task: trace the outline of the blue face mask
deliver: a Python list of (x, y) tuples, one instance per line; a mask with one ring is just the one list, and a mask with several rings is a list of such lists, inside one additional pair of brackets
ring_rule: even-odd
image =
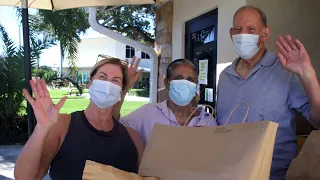
[(176, 104), (180, 106), (184, 106), (188, 105), (196, 94), (196, 89), (197, 85), (194, 83), (187, 80), (174, 80), (170, 82), (169, 96), (172, 101)]

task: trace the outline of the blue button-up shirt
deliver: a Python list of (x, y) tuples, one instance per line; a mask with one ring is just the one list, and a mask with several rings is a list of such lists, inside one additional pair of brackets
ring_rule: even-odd
[[(220, 74), (217, 95), (217, 121), (219, 125), (224, 125), (229, 114), (236, 105), (240, 103), (249, 103), (250, 109), (246, 122), (255, 122), (264, 120), (268, 120), (279, 123), (275, 145), (270, 179), (275, 180), (284, 179), (288, 168), (291, 162), (296, 155), (297, 148), (296, 139), (296, 124), (294, 120), (295, 116), (295, 110), (299, 111), (308, 119), (310, 119), (309, 107), (309, 103), (300, 79), (295, 75), (283, 69), (276, 55), (266, 50), (265, 55), (249, 74), (245, 81), (237, 74), (236, 67), (239, 60), (238, 58)], [(246, 110), (246, 106), (240, 106), (232, 115), (228, 123), (240, 123), (245, 115)]]

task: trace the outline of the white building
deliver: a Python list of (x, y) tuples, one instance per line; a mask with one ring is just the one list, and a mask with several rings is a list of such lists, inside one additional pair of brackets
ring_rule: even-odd
[[(129, 59), (129, 63), (132, 56), (135, 56), (141, 58), (139, 69), (144, 68), (144, 73), (141, 79), (149, 80), (151, 64), (152, 63), (150, 59), (149, 55), (134, 48), (108, 37), (104, 36), (105, 37), (93, 38), (86, 38), (82, 39), (78, 46), (78, 52), (77, 61), (78, 73), (80, 77), (78, 80), (82, 83), (86, 83), (89, 77), (89, 73), (94, 64), (99, 60), (98, 55), (103, 55), (111, 57), (118, 58), (122, 60)], [(48, 57), (48, 53), (44, 52), (41, 58), (51, 58), (50, 62), (54, 62), (50, 65), (56, 71), (60, 72), (60, 55), (59, 51), (52, 57)], [(67, 73), (69, 72), (68, 68), (69, 66), (67, 58), (63, 63), (63, 73)], [(59, 48), (54, 47), (56, 52)], [(51, 48), (47, 51), (53, 51)]]

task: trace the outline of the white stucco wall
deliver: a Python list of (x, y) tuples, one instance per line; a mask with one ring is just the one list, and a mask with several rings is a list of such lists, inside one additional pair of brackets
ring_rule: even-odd
[[(77, 66), (80, 67), (84, 67), (93, 66), (95, 63), (99, 54), (101, 54), (108, 55), (113, 57), (117, 57), (118, 54), (123, 53), (123, 56), (125, 56), (125, 44), (123, 49), (121, 49), (117, 48), (117, 44), (118, 42), (111, 38), (104, 36), (106, 37), (92, 38), (86, 38), (82, 39), (78, 46)], [(40, 65), (44, 65), (56, 67), (60, 67), (60, 51), (59, 46), (54, 46), (48, 49), (47, 49), (41, 54)], [(63, 65), (68, 68), (68, 61), (66, 58)], [(42, 63), (45, 62), (45, 64)]]
[(78, 48), (78, 59), (77, 66), (80, 67), (84, 67), (93, 66), (95, 63), (98, 55), (100, 54), (104, 54), (109, 56), (116, 57), (118, 51), (124, 51), (123, 53), (125, 53), (125, 49), (118, 49), (116, 45), (117, 41), (108, 37), (103, 38), (82, 39), (81, 43), (79, 43)]
[(268, 21), (268, 26), (270, 26), (272, 30), (271, 37), (268, 46), (272, 51), (276, 52), (277, 50), (275, 44), (276, 39), (279, 35), (283, 35), (290, 34), (297, 38), (304, 44), (310, 55), (313, 65), (317, 72), (319, 79), (320, 77), (320, 54), (319, 50), (320, 46), (320, 35), (319, 31), (320, 27), (319, 19), (320, 15), (320, 0), (247, 0), (247, 4), (261, 8), (265, 13), (267, 17)]
[[(116, 51), (115, 53), (116, 53), (114, 57), (116, 57), (120, 59), (126, 59), (126, 50), (125, 52), (126, 48), (126, 44), (124, 44), (118, 41), (116, 41), (115, 46), (116, 49), (120, 49)], [(118, 51), (120, 50), (121, 48), (121, 51)]]
[(237, 56), (229, 36), (229, 30), (232, 25), (233, 16), (236, 10), (240, 7), (247, 4), (259, 7), (266, 13), (268, 20), (268, 24), (272, 29), (271, 37), (267, 46), (268, 46), (270, 50), (276, 52), (275, 40), (280, 35), (291, 34), (303, 42), (311, 57), (314, 68), (315, 68), (319, 78), (320, 78), (320, 55), (319, 51), (320, 43), (320, 35), (319, 31), (320, 25), (319, 21), (320, 13), (319, 9), (320, 5), (320, 0), (259, 0), (197, 0), (185, 2), (185, 0), (174, 0), (173, 29), (173, 53), (172, 51), (173, 60), (179, 58), (184, 57), (184, 46), (185, 22), (201, 15), (218, 7), (218, 54), (217, 77), (222, 70), (234, 60)]
[(185, 26), (185, 22), (186, 22), (201, 15), (214, 9), (218, 8), (218, 63), (224, 63), (232, 61), (236, 57), (236, 53), (233, 49), (232, 41), (230, 39), (229, 30), (232, 25), (232, 21), (235, 11), (246, 3), (246, 0), (198, 0), (190, 1), (189, 0), (187, 4), (184, 0), (174, 0), (173, 29), (173, 50), (172, 55), (174, 60), (183, 57), (184, 57), (184, 44)]
[[(77, 63), (79, 76), (83, 73), (87, 75), (84, 76), (88, 76), (92, 66), (96, 63), (98, 55), (101, 54), (121, 59), (126, 59), (126, 45), (111, 38), (107, 37), (101, 37), (97, 38), (90, 38), (82, 39), (78, 46), (78, 59)], [(51, 64), (48, 64), (56, 71), (60, 72), (60, 53), (59, 48), (55, 47), (49, 49), (54, 56), (50, 56), (44, 52), (45, 58), (50, 58)], [(149, 59), (142, 59), (140, 63), (139, 70), (143, 68), (145, 73), (143, 74), (146, 76), (150, 76), (150, 72), (152, 61)], [(69, 71), (68, 67), (68, 62), (67, 60), (64, 62), (63, 73), (68, 73)], [(139, 58), (141, 55), (141, 51), (135, 49), (135, 53)], [(79, 80), (82, 81), (81, 77)], [(101, 60), (101, 58), (98, 59)], [(130, 63), (130, 58), (129, 61)]]
[[(101, 54), (117, 58), (124, 60), (126, 59), (126, 45), (111, 38), (107, 37), (100, 37), (98, 38), (90, 38), (84, 39), (79, 43), (78, 48), (77, 65), (79, 68), (79, 72), (89, 72), (90, 68), (96, 63), (98, 55)], [(50, 50), (57, 53), (51, 53), (56, 56), (49, 56), (44, 52), (44, 57), (52, 59), (52, 63), (47, 65), (54, 67), (54, 69), (59, 70), (60, 68), (60, 50), (56, 48), (52, 48), (48, 50)], [(150, 71), (152, 62), (150, 59), (142, 59), (139, 66), (147, 71)], [(141, 51), (136, 49), (135, 50), (135, 54), (137, 57), (141, 57)], [(68, 67), (68, 60), (64, 60), (64, 67)], [(128, 61), (130, 62), (131, 57)]]
[(187, 2), (187, 4), (185, 0), (173, 0), (174, 11), (173, 15), (172, 46), (173, 47), (172, 56), (173, 60), (179, 58), (184, 57), (184, 48), (185, 22), (186, 22), (199, 16), (214, 9), (218, 8), (218, 47), (217, 58), (218, 62), (217, 69), (217, 79), (221, 71), (234, 60), (237, 56), (230, 38), (229, 31), (232, 24), (233, 16), (237, 9), (246, 4), (246, 0), (191, 0)]

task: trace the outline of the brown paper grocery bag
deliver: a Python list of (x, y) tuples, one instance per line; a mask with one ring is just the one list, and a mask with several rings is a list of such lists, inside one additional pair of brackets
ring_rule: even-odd
[(287, 175), (286, 180), (319, 180), (320, 178), (320, 130), (316, 130), (311, 132), (311, 133), (304, 144), (298, 156), (294, 159), (289, 168), (287, 172)]
[(154, 176), (159, 177), (163, 180), (269, 180), (271, 165), (276, 133), (279, 124), (268, 121), (262, 121), (254, 123), (234, 124), (225, 126), (211, 127), (173, 127), (164, 125), (156, 124), (153, 129), (152, 133), (145, 150), (140, 167), (139, 174), (143, 176)]
[(158, 178), (150, 177), (146, 177), (144, 178), (136, 174), (123, 171), (118, 169), (111, 166), (105, 165), (91, 161), (88, 161), (87, 159), (83, 175), (83, 180), (161, 180)]

